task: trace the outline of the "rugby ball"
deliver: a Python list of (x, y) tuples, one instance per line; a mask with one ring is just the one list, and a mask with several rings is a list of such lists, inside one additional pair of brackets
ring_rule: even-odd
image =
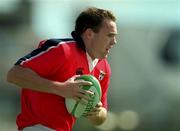
[(79, 102), (73, 99), (67, 98), (65, 100), (66, 107), (69, 113), (76, 117), (77, 118), (82, 117), (80, 116), (84, 116), (93, 108), (100, 102), (101, 96), (102, 95), (101, 88), (99, 81), (94, 76), (90, 75), (81, 75), (81, 76), (76, 78), (75, 80), (82, 80), (89, 81), (93, 84), (89, 86), (82, 86), (79, 88), (83, 88), (85, 90), (89, 90), (95, 93), (91, 96), (91, 100), (89, 100), (87, 104), (82, 104)]

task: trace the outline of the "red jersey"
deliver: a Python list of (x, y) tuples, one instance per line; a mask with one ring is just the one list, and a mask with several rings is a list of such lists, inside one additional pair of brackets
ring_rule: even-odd
[[(78, 43), (72, 39), (51, 39), (44, 41), (40, 42), (40, 46), (29, 54), (22, 58), (17, 61), (16, 65), (20, 65), (24, 67), (29, 68), (36, 72), (39, 76), (55, 81), (63, 82), (73, 76), (77, 74), (91, 74), (95, 76), (100, 82), (102, 90), (102, 96), (101, 100), (103, 107), (107, 108), (107, 92), (110, 80), (110, 73), (111, 75), (110, 67), (106, 59), (99, 60), (94, 68), (90, 73), (86, 53), (83, 49), (79, 47)], [(60, 131), (71, 131), (75, 121), (75, 117), (68, 113), (65, 104), (65, 98), (63, 97), (48, 93), (45, 93), (31, 90), (26, 88), (22, 88), (21, 103), (21, 113), (17, 117), (17, 121), (18, 129), (20, 130), (27, 126), (31, 126), (37, 124), (41, 124), (50, 128)]]

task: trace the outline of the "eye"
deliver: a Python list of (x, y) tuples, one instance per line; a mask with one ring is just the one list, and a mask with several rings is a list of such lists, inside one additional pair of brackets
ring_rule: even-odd
[(111, 38), (115, 37), (117, 35), (113, 33), (109, 33), (107, 36)]

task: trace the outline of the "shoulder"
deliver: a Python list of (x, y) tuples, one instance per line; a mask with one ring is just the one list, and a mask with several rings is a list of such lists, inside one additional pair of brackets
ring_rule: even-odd
[(72, 58), (76, 55), (82, 54), (82, 52), (83, 52), (81, 48), (80, 49), (78, 44), (74, 39), (70, 38), (64, 38), (62, 39), (52, 39), (42, 40), (39, 44), (39, 48), (41, 48), (41, 50), (48, 50), (53, 48), (53, 51), (64, 57), (68, 59), (71, 58)]
[(110, 64), (109, 64), (107, 59), (103, 59), (99, 61), (99, 67), (100, 65), (102, 69), (103, 68), (105, 72), (109, 74), (110, 76), (111, 74), (111, 69)]
[(102, 61), (101, 59), (99, 63), (106, 69), (110, 69), (110, 65), (107, 59), (102, 59)]
[(61, 39), (48, 39), (40, 41), (39, 46), (39, 48), (45, 47), (49, 48), (47, 47), (60, 47), (68, 44), (77, 43), (73, 40), (75, 39), (69, 38), (65, 38)]
[(74, 50), (72, 49), (77, 47), (77, 44), (75, 40), (71, 38), (64, 38), (62, 39), (49, 39), (40, 41), (39, 45), (39, 49), (40, 48), (43, 50), (45, 50), (53, 48), (57, 50), (57, 51), (66, 52), (71, 52), (71, 50)]

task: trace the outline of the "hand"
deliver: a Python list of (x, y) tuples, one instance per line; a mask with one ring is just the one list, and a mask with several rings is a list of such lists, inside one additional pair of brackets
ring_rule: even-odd
[(102, 103), (100, 101), (91, 111), (87, 113), (86, 117), (90, 118), (91, 117), (98, 117), (100, 114), (101, 109), (102, 105)]
[(81, 86), (86, 85), (92, 85), (92, 83), (87, 81), (81, 80), (75, 80), (78, 76), (79, 78), (79, 75), (75, 75), (77, 76), (74, 76), (70, 78), (66, 81), (63, 83), (63, 87), (62, 84), (60, 88), (60, 86), (58, 87), (56, 87), (56, 94), (62, 96), (66, 98), (71, 98), (77, 101), (78, 101), (83, 104), (87, 104), (89, 100), (91, 100), (90, 94), (91, 95), (93, 95), (93, 92), (82, 89)]
[(102, 124), (106, 119), (107, 115), (107, 111), (103, 106), (102, 108), (102, 104), (100, 101), (90, 112), (89, 111), (85, 117), (89, 119), (93, 124), (98, 125)]

